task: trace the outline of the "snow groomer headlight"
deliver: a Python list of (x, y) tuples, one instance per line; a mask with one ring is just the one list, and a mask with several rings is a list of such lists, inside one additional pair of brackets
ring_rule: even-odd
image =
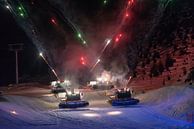
[(71, 91), (67, 91), (67, 95), (72, 95), (72, 92)]

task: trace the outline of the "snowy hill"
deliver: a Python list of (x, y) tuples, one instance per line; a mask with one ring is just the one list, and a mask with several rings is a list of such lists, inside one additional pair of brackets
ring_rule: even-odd
[(143, 103), (150, 105), (150, 106), (163, 114), (169, 115), (169, 116), (184, 120), (188, 119), (187, 118), (187, 115), (192, 114), (194, 114), (194, 88), (190, 86), (169, 86), (171, 87), (166, 87), (152, 91), (146, 93), (139, 96), (138, 96), (142, 102)]

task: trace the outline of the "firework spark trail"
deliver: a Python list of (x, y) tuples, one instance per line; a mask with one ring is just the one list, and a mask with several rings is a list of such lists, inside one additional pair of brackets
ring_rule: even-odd
[[(113, 39), (113, 37), (117, 34), (124, 24), (126, 20), (126, 18), (129, 16), (124, 16), (121, 21), (121, 22), (117, 28), (116, 31), (114, 31), (110, 39), (106, 39), (105, 42), (106, 43), (103, 48), (98, 57), (96, 62), (92, 67), (90, 71), (94, 71), (93, 70), (99, 62), (98, 60), (100, 60), (104, 52), (109, 45)], [(123, 12), (126, 13), (128, 13), (128, 11), (131, 6), (134, 2), (134, 0), (127, 0), (127, 5)]]
[(111, 42), (112, 39), (108, 39), (104, 41), (106, 42), (104, 43), (106, 43), (100, 54), (99, 58), (101, 58), (102, 55), (108, 46)]
[(144, 39), (144, 43), (146, 41), (149, 36), (150, 38), (150, 36), (153, 32), (155, 28), (160, 22), (160, 20), (163, 16), (164, 12), (166, 8), (173, 0), (159, 0), (160, 3), (158, 8), (156, 12), (154, 17), (155, 17), (152, 22), (152, 25), (147, 33), (147, 34)]
[[(12, 16), (16, 17), (19, 15), (16, 13), (16, 9), (12, 8), (12, 6), (10, 6), (15, 4), (11, 2), (13, 1), (8, 1), (10, 2), (6, 1), (5, 2), (7, 9), (9, 9), (9, 11), (14, 15)], [(59, 81), (59, 78), (56, 72), (51, 66), (44, 56), (43, 55), (41, 52), (40, 55), (42, 58), (46, 63), (54, 74)], [(33, 30), (35, 31), (35, 27), (33, 25), (29, 25), (32, 29)], [(38, 37), (34, 31), (33, 33), (36, 38)], [(18, 1), (19, 5), (21, 6), (22, 5), (20, 1)], [(30, 19), (27, 20), (29, 21), (27, 22), (32, 23)], [(25, 14), (27, 17), (27, 12), (25, 11)], [(21, 7), (23, 8), (23, 10), (26, 10), (24, 8), (25, 7)]]
[[(49, 5), (56, 14), (58, 14), (63, 21), (63, 22), (68, 24), (74, 32), (76, 35), (77, 33), (81, 35), (82, 36), (78, 36), (78, 37), (81, 41), (83, 45), (87, 46), (87, 43), (85, 39), (84, 41), (83, 34), (81, 34), (81, 30), (70, 20), (69, 19), (69, 18), (64, 15), (61, 11), (62, 10), (60, 10), (53, 6), (49, 3)], [(17, 8), (14, 9), (10, 6), (12, 5), (16, 7), (19, 5), (20, 6), (21, 6), (27, 18), (25, 20), (29, 22), (33, 27), (33, 22), (31, 21), (30, 16), (28, 18), (28, 15), (26, 11), (20, 1), (19, 0), (17, 1), (18, 5), (14, 5), (17, 4), (11, 1), (8, 2), (9, 1), (5, 1), (5, 2), (9, 8), (10, 11), (14, 16), (15, 17), (17, 18), (18, 16), (17, 12)], [(32, 30), (37, 30), (34, 28), (32, 28)], [(34, 36), (37, 37), (39, 36)], [(10, 4), (8, 3), (10, 2)], [(23, 13), (22, 15), (24, 15)]]
[(86, 40), (84, 40), (82, 31), (76, 26), (78, 25), (76, 25), (66, 16), (65, 15), (62, 11), (54, 6), (49, 2), (48, 3), (50, 7), (51, 7), (53, 12), (59, 16), (62, 20), (62, 22), (68, 24), (69, 26), (77, 36), (79, 39), (80, 40), (81, 40), (82, 45), (88, 46), (87, 45), (87, 44)]
[[(117, 28), (116, 31), (114, 31), (110, 39), (108, 39), (101, 53), (102, 55), (104, 51), (111, 42), (114, 36), (117, 34), (124, 24), (126, 20), (126, 16), (124, 16), (121, 21), (121, 22)], [(127, 0), (128, 1), (127, 4), (126, 9), (125, 7), (124, 11), (121, 12), (126, 12), (124, 13), (128, 12), (129, 8), (130, 8), (134, 1), (135, 0), (131, 0), (131, 2), (130, 2)], [(106, 40), (105, 39), (105, 41), (106, 41)]]
[[(49, 3), (53, 10), (54, 10), (55, 14), (56, 14), (60, 17), (62, 21), (66, 23), (71, 27), (74, 32), (74, 33), (78, 33), (78, 35), (79, 39), (83, 42), (82, 43), (87, 45), (85, 40), (83, 38), (81, 34), (81, 32), (79, 28), (70, 20), (69, 19), (69, 18), (65, 16), (63, 12), (59, 9), (53, 6)], [(125, 22), (126, 18), (127, 17), (123, 17), (121, 21), (120, 22), (119, 26), (117, 28), (113, 33), (110, 39), (106, 39), (105, 42), (105, 44), (100, 53), (95, 64), (92, 66), (91, 70), (93, 70), (100, 61), (99, 61), (102, 56), (104, 52), (111, 42), (113, 38), (116, 34), (122, 27)], [(26, 20), (26, 23), (30, 24), (31, 28), (31, 30), (34, 30), (33, 33), (34, 37), (36, 38), (35, 40), (40, 42), (39, 39), (41, 37), (38, 37), (37, 33), (39, 31), (35, 31), (35, 30), (39, 30), (33, 25), (33, 22), (31, 20), (30, 16), (27, 18), (23, 20)], [(19, 0), (16, 1), (18, 2), (14, 2), (10, 0), (8, 1), (16, 8), (14, 9), (10, 8), (11, 12), (16, 16), (14, 17), (19, 17), (19, 15), (17, 13), (17, 6), (19, 5), (22, 5), (23, 6)], [(43, 58), (48, 65), (56, 76), (58, 79), (58, 77), (55, 71), (53, 71), (53, 69), (46, 59), (43, 56)], [(123, 12), (127, 12), (130, 7), (130, 4), (128, 3), (124, 10), (125, 11), (120, 11)], [(20, 3), (18, 5), (16, 3)], [(39, 51), (43, 51), (41, 50), (39, 49)], [(14, 3), (11, 3), (12, 2)], [(27, 12), (26, 13), (27, 15)]]
[(166, 7), (174, 0), (161, 0), (160, 2), (162, 3), (160, 5), (163, 10), (167, 8)]
[[(31, 18), (29, 14), (28, 16), (26, 10), (25, 13), (26, 17), (23, 17), (23, 14), (22, 17), (18, 14), (18, 10), (17, 9), (22, 6), (22, 9), (25, 10), (22, 4), (19, 0), (17, 1), (5, 0), (7, 1), (2, 2), (1, 6), (2, 5), (8, 9), (9, 9), (10, 13), (12, 13), (13, 17), (19, 22), (24, 24), (20, 24), (25, 30), (28, 36), (32, 37), (33, 41), (37, 47), (40, 52), (46, 49), (41, 49), (41, 45), (40, 37), (37, 35), (38, 31), (33, 23)], [(60, 16), (61, 20), (63, 20), (63, 24), (64, 22), (66, 23), (71, 27), (74, 32), (74, 33), (81, 32), (71, 21), (60, 12), (60, 10), (55, 10), (55, 13)], [(52, 71), (58, 80), (59, 80), (59, 78), (56, 72), (51, 66), (47, 60), (46, 60), (44, 56), (41, 56)], [(82, 38), (80, 39), (86, 46), (86, 41)], [(25, 26), (27, 25), (28, 27)], [(53, 9), (55, 9), (54, 7)]]
[[(111, 39), (115, 36), (125, 23), (125, 22), (127, 18), (125, 15), (124, 16), (123, 13), (121, 15), (125, 17), (123, 17), (119, 25), (115, 31), (113, 33), (111, 37)], [(134, 1), (135, 0), (126, 0), (128, 1), (126, 2), (127, 4), (125, 8), (123, 10), (125, 11), (121, 11), (121, 12), (127, 13), (125, 12), (129, 12), (128, 11), (132, 5)], [(130, 3), (129, 1), (130, 1), (132, 2)]]
[(41, 53), (39, 54), (49, 67), (52, 71), (58, 80), (60, 80), (56, 72), (55, 71), (48, 62), (44, 56), (43, 53)]
[[(37, 35), (36, 32), (38, 32), (35, 26), (34, 26), (32, 21), (31, 21), (30, 17), (27, 13), (26, 10), (25, 13), (29, 18), (25, 19), (26, 22), (24, 23), (27, 24), (27, 22), (29, 27), (27, 29), (25, 26), (25, 29), (28, 33), (26, 34), (32, 37), (33, 42), (37, 42), (39, 43), (34, 43), (40, 52), (41, 46), (37, 44), (41, 44)], [(3, 4), (0, 5), (5, 6), (7, 6), (5, 7), (9, 10), (13, 17), (20, 21), (22, 20), (18, 19), (17, 7), (18, 5), (12, 1), (5, 0)], [(20, 1), (18, 1), (16, 2), (20, 5), (22, 5)], [(25, 10), (24, 7), (23, 6), (23, 10)], [(23, 27), (24, 29), (24, 26), (22, 26)], [(24, 22), (23, 20), (22, 22)]]
[(98, 59), (95, 64), (94, 64), (90, 70), (91, 73), (97, 65), (97, 64), (102, 60)]
[[(24, 20), (26, 21), (25, 23), (26, 25), (28, 21), (28, 27), (29, 25), (28, 29), (24, 29), (30, 33), (27, 33), (27, 35), (34, 37), (31, 39), (35, 42), (40, 42), (36, 33), (37, 31), (34, 30), (38, 30), (36, 28), (32, 23), (31, 19), (30, 18)], [(17, 4), (12, 1), (5, 0), (4, 3), (0, 4), (3, 6), (7, 6), (5, 7), (9, 10), (13, 17), (17, 19), (18, 20), (17, 6), (18, 6)], [(40, 43), (35, 43), (36, 47), (40, 50), (41, 46), (37, 44), (39, 44)], [(18, 1), (16, 2), (20, 5), (22, 5), (20, 1)], [(26, 11), (25, 12), (25, 14), (29, 17), (29, 16)], [(25, 10), (24, 7), (23, 6), (23, 10)], [(21, 21), (20, 18), (19, 21)], [(23, 25), (22, 27), (24, 28)]]
[(106, 39), (105, 42), (106, 43), (104, 47), (100, 53), (94, 65), (93, 64), (90, 70), (92, 72), (97, 65), (101, 60), (100, 60), (104, 52), (108, 46), (111, 42), (111, 39)]
[(5, 1), (4, 2), (2, 5), (4, 6), (5, 5), (8, 10), (15, 16), (17, 16), (16, 12), (15, 14), (15, 9), (11, 7), (13, 6), (10, 5), (14, 4), (10, 1), (11, 2)]
[[(66, 23), (71, 27), (75, 34), (78, 34), (78, 38), (83, 42), (81, 43), (87, 46), (86, 40), (84, 40), (82, 36), (84, 34), (81, 34), (81, 30), (66, 16), (65, 15), (61, 10), (55, 7), (50, 3), (49, 2), (49, 6), (51, 6), (54, 11), (54, 12), (60, 16), (61, 19), (62, 17), (63, 22)], [(79, 36), (80, 33), (81, 36)]]
[[(123, 17), (120, 24), (119, 25), (112, 35), (110, 39), (106, 39), (105, 42), (105, 44), (103, 48), (102, 49), (102, 50), (99, 55), (96, 62), (95, 63), (91, 68), (91, 72), (93, 70), (100, 61), (99, 61), (104, 52), (108, 46), (111, 42), (112, 39), (121, 28), (125, 22), (126, 18), (127, 17)], [(74, 32), (78, 32), (78, 36), (82, 42), (83, 44), (87, 45), (86, 42), (82, 37), (80, 33), (82, 31), (78, 30), (80, 29), (75, 26), (77, 25), (75, 25), (66, 17), (64, 15), (59, 9), (57, 9), (51, 5), (55, 10), (56, 11), (57, 11), (59, 15), (63, 18), (64, 22), (68, 22), (68, 25), (69, 23), (72, 28), (73, 28)], [(128, 2), (130, 1), (127, 1), (127, 5), (125, 9), (124, 8), (124, 12), (127, 12), (131, 5), (132, 4)], [(122, 10), (121, 12), (123, 12)]]
[[(124, 16), (121, 21), (121, 22), (118, 27), (116, 31), (114, 32), (116, 33), (121, 29), (126, 20), (126, 16)], [(128, 3), (130, 2), (128, 2), (126, 7), (123, 12), (125, 13), (128, 12), (129, 8), (130, 8), (131, 4)]]

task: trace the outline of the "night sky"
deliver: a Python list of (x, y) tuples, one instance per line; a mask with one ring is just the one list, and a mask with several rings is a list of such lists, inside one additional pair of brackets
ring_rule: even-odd
[[(15, 53), (10, 51), (9, 50), (8, 44), (13, 44), (20, 43), (24, 44), (23, 50), (19, 54), (19, 75), (21, 83), (43, 80), (49, 81), (53, 80), (53, 75), (51, 69), (55, 70), (62, 80), (68, 76), (75, 76), (79, 75), (81, 78), (85, 77), (85, 72), (78, 72), (83, 66), (79, 64), (80, 58), (83, 56), (87, 59), (88, 69), (94, 64), (97, 59), (101, 56), (102, 60), (97, 71), (104, 70), (113, 71), (117, 74), (122, 73), (128, 74), (130, 68), (132, 73), (138, 61), (138, 56), (139, 47), (144, 47), (144, 43), (149, 43), (153, 39), (157, 42), (163, 42), (163, 40), (172, 41), (173, 33), (179, 25), (180, 21), (184, 22), (181, 15), (184, 17), (184, 7), (190, 6), (189, 2), (183, 2), (183, 0), (174, 1), (169, 4), (162, 6), (166, 9), (162, 12), (157, 8), (164, 4), (158, 0), (147, 0), (128, 2), (124, 0), (112, 0), (105, 4), (104, 1), (98, 0), (46, 0), (45, 1), (23, 0), (19, 1), (10, 1), (10, 9), (6, 9), (5, 2), (0, 8), (0, 28), (0, 40), (1, 44), (0, 53), (0, 85), (6, 85), (15, 82)], [(111, 43), (103, 53), (101, 53), (107, 40), (112, 39)], [(47, 61), (45, 61), (39, 56), (39, 52), (42, 52)], [(162, 17), (154, 17), (161, 13), (163, 13)], [(48, 61), (50, 66), (50, 70), (46, 63)], [(187, 13), (190, 14), (194, 11), (190, 10), (191, 11)], [(159, 21), (154, 26), (155, 21)], [(189, 20), (185, 20), (192, 24)], [(171, 40), (167, 40), (169, 36)], [(186, 25), (191, 25), (187, 23)]]
[(0, 18), (1, 16), (0, 25), (0, 41), (1, 45), (0, 50), (0, 85), (5, 85), (13, 83), (15, 83), (15, 53), (10, 51), (9, 52), (9, 48), (8, 44), (11, 44), (20, 43), (24, 44), (23, 49), (23, 51), (19, 52), (19, 76), (20, 82), (25, 82), (30, 74), (31, 78), (36, 76), (43, 75), (41, 76), (48, 74), (48, 69), (44, 62), (42, 60), (38, 55), (37, 49), (35, 47), (32, 43), (30, 39), (28, 38), (24, 32), (17, 24), (10, 13), (10, 12), (2, 8), (0, 8)]
[[(1, 27), (0, 32), (0, 40), (1, 44), (0, 53), (0, 57), (1, 61), (0, 66), (0, 85), (6, 85), (11, 83), (15, 83), (15, 53), (9, 50), (8, 44), (15, 44), (20, 43), (24, 44), (23, 51), (19, 52), (19, 81), (23, 83), (24, 82), (32, 81), (34, 76), (36, 81), (38, 80), (38, 77), (45, 78), (50, 81), (50, 76), (52, 79), (52, 74), (50, 70), (41, 57), (40, 59), (39, 53), (37, 49), (33, 43), (31, 37), (28, 37), (24, 31), (18, 23), (13, 17), (9, 10), (2, 6), (1, 5), (0, 11), (0, 15), (1, 19), (0, 24)], [(116, 11), (120, 10), (122, 6), (118, 6), (118, 3), (123, 3), (119, 1), (110, 2), (105, 8), (102, 1), (97, 1), (85, 0), (84, 2), (80, 1), (69, 1), (69, 5), (73, 5), (77, 12), (81, 13), (74, 16), (81, 20), (80, 22), (84, 23), (87, 16), (91, 23), (87, 23), (87, 26), (82, 30), (87, 31), (92, 27), (92, 33), (88, 32), (96, 37), (98, 35), (93, 32), (97, 32), (93, 26), (102, 24), (108, 21), (112, 21), (116, 20), (114, 14)], [(58, 31), (53, 31), (53, 26), (49, 21), (48, 17), (52, 17), (59, 18), (56, 20), (62, 20), (58, 16), (53, 13), (52, 5), (47, 5), (48, 3), (44, 1), (44, 2), (39, 1), (34, 3), (35, 6), (31, 5), (33, 7), (27, 11), (31, 11), (31, 17), (34, 21), (36, 23), (36, 16), (40, 16), (37, 24), (35, 24), (40, 29), (40, 33), (43, 33), (42, 37), (44, 37), (44, 42), (48, 44), (45, 45), (49, 46), (54, 45), (54, 47), (60, 46), (64, 46), (64, 40), (66, 40), (62, 31), (62, 33)], [(79, 42), (76, 38), (74, 33), (71, 31), (67, 31), (71, 25), (67, 23), (63, 25), (63, 26), (66, 31), (65, 34), (70, 33), (69, 34), (73, 35), (72, 41)], [(43, 12), (48, 9), (52, 12)], [(102, 8), (104, 13), (98, 11)], [(92, 37), (89, 34), (88, 37)], [(43, 10), (38, 10), (43, 8)], [(57, 42), (54, 41), (57, 40)], [(103, 27), (102, 28), (104, 31)]]
[[(23, 49), (24, 50), (20, 51), (18, 56), (19, 62), (19, 82), (23, 83), (24, 82), (29, 82), (33, 81), (32, 77), (34, 77), (36, 81), (40, 79), (45, 77), (49, 82), (50, 80), (50, 76), (53, 80), (52, 76), (53, 74), (45, 63), (42, 58), (40, 58), (38, 50), (32, 42), (31, 38), (26, 35), (26, 34), (19, 24), (15, 20), (9, 10), (8, 10), (2, 6), (0, 6), (0, 18), (1, 16), (0, 25), (0, 40), (1, 44), (0, 53), (0, 86), (3, 85), (14, 84), (15, 82), (15, 52), (11, 51), (9, 51), (9, 45), (7, 44), (15, 44), (20, 43), (24, 44)], [(82, 11), (82, 14), (91, 19), (92, 19), (94, 23), (97, 20), (103, 22), (101, 21), (105, 20), (96, 16), (95, 15), (99, 9), (102, 9), (103, 5), (102, 1), (95, 1), (86, 0), (83, 5), (83, 1), (75, 1), (71, 3), (76, 7), (77, 12), (78, 10)], [(107, 16), (112, 14), (108, 12), (113, 11), (118, 7), (117, 3), (119, 3), (116, 1), (109, 5), (105, 8), (105, 13), (107, 10)], [(37, 8), (39, 5), (41, 3), (37, 3)], [(110, 21), (114, 19), (109, 19)]]
[[(28, 80), (32, 81), (35, 76), (45, 77), (47, 75), (52, 75), (52, 74), (45, 63), (39, 56), (39, 52), (43, 53), (57, 72), (63, 78), (70, 73), (78, 76), (79, 72), (76, 68), (80, 67), (80, 64), (75, 60), (79, 61), (80, 55), (86, 56), (91, 63), (90, 65), (94, 64), (96, 59), (104, 46), (104, 42), (108, 38), (113, 38), (113, 43), (109, 50), (115, 50), (114, 59), (109, 57), (113, 57), (111, 52), (107, 52), (111, 54), (105, 59), (108, 59), (103, 65), (107, 63), (108, 69), (121, 73), (122, 72), (127, 72), (127, 65), (124, 53), (126, 53), (126, 49), (122, 49), (121, 47), (125, 48), (126, 43), (130, 43), (132, 39), (134, 31), (133, 29), (138, 30), (140, 24), (136, 23), (134, 16), (141, 15), (140, 11), (145, 12), (140, 5), (145, 5), (140, 2), (135, 9), (135, 4), (130, 4), (126, 1), (117, 0), (111, 1), (104, 5), (103, 1), (95, 0), (75, 1), (69, 0), (63, 1), (61, 0), (49, 2), (50, 1), (34, 1), (33, 4), (29, 1), (22, 1), (23, 4), (28, 13), (27, 17), (21, 17), (18, 12), (18, 4), (13, 4), (16, 11), (17, 16), (13, 18), (11, 13), (4, 7), (0, 9), (1, 22), (0, 20), (1, 32), (1, 60), (0, 85), (5, 84), (13, 83), (15, 79), (15, 53), (8, 50), (8, 44), (15, 43), (24, 43), (24, 50), (19, 55), (19, 70), (20, 82), (24, 82)], [(115, 38), (122, 33), (124, 33), (123, 35), (122, 44), (118, 50), (114, 48), (119, 44), (114, 43), (114, 38)], [(84, 34), (82, 40), (77, 37), (78, 33)], [(125, 16), (126, 10), (130, 14), (130, 19)], [(86, 40), (89, 47), (83, 45), (83, 40)], [(68, 17), (71, 21), (72, 25), (66, 21)], [(33, 41), (38, 47), (39, 51), (36, 48), (32, 42)], [(32, 24), (35, 27), (32, 29), (28, 26)], [(144, 23), (143, 18), (138, 20)], [(82, 78), (83, 71), (79, 74)], [(31, 37), (28, 37), (25, 33), (26, 32)], [(29, 23), (27, 26), (24, 21)], [(64, 8), (61, 12), (60, 8)], [(121, 68), (125, 71), (120, 71)], [(54, 24), (52, 21), (54, 18)], [(116, 64), (122, 64), (120, 66)], [(28, 19), (32, 21), (31, 23)], [(21, 25), (23, 29), (20, 28)], [(37, 78), (33, 80), (37, 80)]]

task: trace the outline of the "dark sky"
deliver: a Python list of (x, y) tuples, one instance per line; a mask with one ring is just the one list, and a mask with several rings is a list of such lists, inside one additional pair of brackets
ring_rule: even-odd
[(9, 48), (8, 44), (13, 44), (20, 43), (24, 44), (23, 49), (24, 50), (19, 53), (19, 73), (20, 81), (24, 81), (24, 78), (27, 78), (27, 75), (31, 75), (31, 77), (41, 75), (48, 74), (48, 70), (46, 65), (38, 55), (38, 53), (35, 47), (32, 43), (30, 39), (28, 38), (24, 32), (17, 24), (13, 18), (9, 11), (6, 10), (0, 6), (0, 18), (1, 16), (0, 25), (0, 45), (1, 43), (0, 51), (0, 87), (1, 85), (5, 85), (16, 82), (15, 81), (15, 53), (10, 51), (9, 52)]
[[(19, 53), (19, 76), (21, 81), (19, 82), (23, 82), (24, 78), (26, 78), (26, 76), (32, 77), (39, 76), (45, 76), (49, 74), (50, 74), (49, 70), (45, 63), (39, 56), (39, 54), (37, 50), (33, 44), (30, 38), (27, 37), (25, 33), (17, 23), (12, 16), (12, 14), (5, 8), (1, 6), (0, 7), (0, 18), (1, 16), (0, 25), (0, 40), (1, 44), (0, 51), (0, 85), (8, 84), (16, 82), (15, 81), (15, 53), (10, 51), (9, 52), (9, 48), (8, 44), (15, 44), (20, 43), (24, 44), (23, 50), (24, 48), (24, 50)], [(85, 0), (85, 2), (77, 1), (75, 3), (79, 9), (79, 10), (84, 11), (81, 13), (89, 15), (87, 16), (89, 17), (93, 17), (96, 12), (97, 11), (104, 6), (102, 1), (97, 1)], [(105, 9), (105, 10), (109, 10), (110, 8), (115, 11), (118, 1), (116, 0), (115, 2), (111, 3), (109, 3), (110, 7), (108, 5)], [(108, 11), (107, 14), (109, 14)]]

